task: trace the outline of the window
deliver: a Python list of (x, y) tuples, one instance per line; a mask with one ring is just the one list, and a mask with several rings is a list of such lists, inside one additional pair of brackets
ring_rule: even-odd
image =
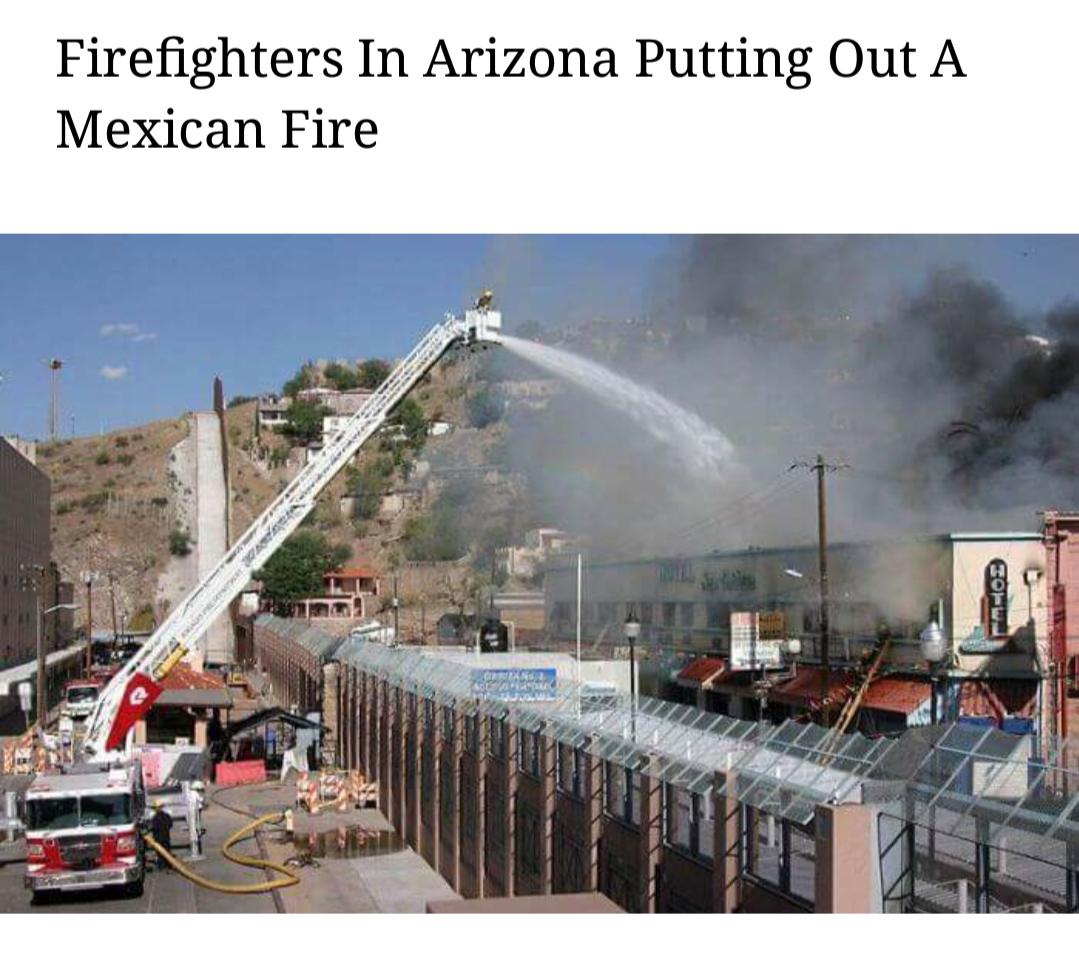
[(653, 605), (649, 602), (639, 604), (639, 617), (643, 626), (652, 626), (654, 619)]
[(695, 857), (712, 858), (714, 838), (714, 823), (711, 797), (694, 794), (668, 784), (665, 788), (666, 837), (668, 844)]
[(475, 713), (464, 716), (464, 747), (467, 752), (473, 755), (478, 755), (479, 751), (479, 715)]
[(680, 625), (685, 628), (693, 628), (695, 624), (695, 604), (691, 602), (681, 603), (680, 610)]
[(557, 768), (559, 789), (578, 798), (583, 798), (584, 778), (584, 756), (581, 749), (567, 744), (559, 743), (558, 748), (558, 763)]
[(505, 723), (501, 718), (489, 715), (488, 722), (489, 739), (488, 737), (489, 756), (498, 759), (504, 759), (506, 755), (506, 748), (507, 744)]
[(435, 704), (433, 699), (424, 699), (424, 727), (425, 737), (432, 737), (435, 727)]
[(522, 729), (518, 729), (518, 770), (537, 779), (541, 777), (540, 756), (540, 749), (541, 743), (538, 731), (533, 732)]
[(451, 707), (442, 707), (442, 734), (444, 742), (451, 747), (455, 741), (455, 730), (456, 726), (455, 717), (455, 710)]
[(662, 604), (662, 625), (669, 627), (675, 626), (677, 604), (673, 602), (667, 602)]
[(606, 810), (609, 815), (627, 824), (639, 827), (641, 807), (641, 774), (628, 768), (607, 762), (605, 766), (606, 772)]
[(706, 605), (706, 624), (709, 629), (726, 629), (729, 624), (729, 608), (726, 603), (714, 602), (708, 602)]

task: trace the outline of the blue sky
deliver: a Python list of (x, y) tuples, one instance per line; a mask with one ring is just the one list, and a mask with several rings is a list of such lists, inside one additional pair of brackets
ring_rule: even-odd
[[(87, 434), (209, 407), (213, 375), (222, 376), (227, 395), (276, 390), (304, 359), (324, 357), (400, 356), (447, 310), (459, 310), (482, 286), (494, 287), (510, 328), (532, 318), (559, 324), (598, 315), (618, 317), (646, 312), (650, 301), (665, 297), (682, 239), (659, 236), (559, 236), (537, 237), (403, 236), (0, 236), (0, 432), (40, 437), (45, 427), (49, 377), (41, 361), (55, 356), (64, 360), (61, 419), (63, 434)], [(927, 260), (965, 261), (999, 284), (1022, 308), (1041, 309), (1078, 292), (1079, 238), (1011, 237), (894, 240), (896, 271), (920, 275)]]

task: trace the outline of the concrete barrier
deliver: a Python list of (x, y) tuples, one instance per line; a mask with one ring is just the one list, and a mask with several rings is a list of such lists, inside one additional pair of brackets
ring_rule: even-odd
[(221, 786), (230, 786), (263, 782), (267, 779), (265, 764), (263, 760), (249, 760), (251, 761), (222, 762), (215, 766), (215, 782)]

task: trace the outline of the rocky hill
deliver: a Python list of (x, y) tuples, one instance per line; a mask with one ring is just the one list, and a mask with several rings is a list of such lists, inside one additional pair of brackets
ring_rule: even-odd
[[(430, 629), (443, 611), (470, 608), (493, 577), (493, 549), (523, 536), (527, 511), (525, 482), (498, 462), (506, 433), (505, 404), (510, 398), (484, 376), (482, 359), (462, 354), (445, 359), (413, 391), (415, 419), (385, 431), (371, 442), (323, 494), (306, 524), (333, 545), (349, 548), (348, 563), (369, 565), (383, 575), (387, 600), (395, 575), (402, 604), (402, 627)], [(108, 624), (110, 579), (118, 609), (136, 629), (161, 616), (194, 579), (194, 507), (189, 416), (39, 447), (39, 463), (53, 481), (53, 552), (66, 577), (77, 581), (87, 568), (99, 574), (94, 603), (95, 625)], [(254, 399), (228, 408), (225, 419), (230, 479), (230, 538), (236, 539), (303, 465), (305, 442), (258, 426)]]

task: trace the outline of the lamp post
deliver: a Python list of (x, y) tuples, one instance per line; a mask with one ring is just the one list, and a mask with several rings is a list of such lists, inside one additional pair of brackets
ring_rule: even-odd
[(37, 596), (37, 606), (39, 610), (36, 614), (36, 636), (38, 657), (37, 664), (37, 716), (38, 726), (41, 731), (45, 730), (48, 706), (47, 693), (47, 679), (46, 650), (43, 633), (45, 617), (59, 610), (74, 610), (78, 608), (78, 603), (69, 603), (57, 604), (41, 611), (40, 592)]
[(797, 674), (797, 660), (802, 651), (802, 644), (800, 639), (792, 636), (787, 639), (783, 646), (784, 653), (790, 662), (791, 666), (792, 675)]
[(637, 679), (635, 652), (635, 644), (641, 633), (641, 625), (636, 615), (634, 608), (631, 604), (624, 625), (624, 634), (629, 647), (631, 710), (631, 722), (633, 739), (636, 740)]
[[(929, 668), (931, 685), (931, 723), (935, 725), (938, 720), (937, 683), (944, 668), (947, 655), (947, 641), (944, 630), (938, 619), (934, 618), (922, 629), (920, 636), (921, 653)], [(945, 680), (945, 689), (947, 684)]]
[(83, 571), (80, 577), (86, 588), (87, 621), (86, 652), (85, 670), (88, 678), (91, 672), (93, 662), (92, 645), (92, 586), (97, 577), (97, 573), (92, 571)]

